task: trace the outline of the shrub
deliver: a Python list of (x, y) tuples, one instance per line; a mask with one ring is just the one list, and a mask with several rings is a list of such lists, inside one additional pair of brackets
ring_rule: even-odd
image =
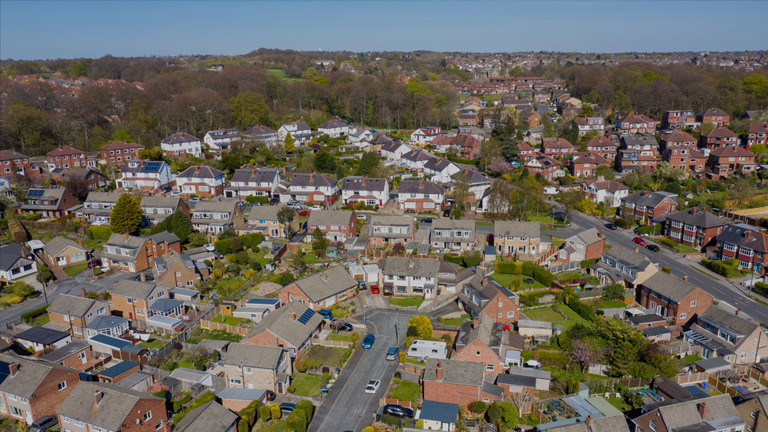
[(307, 362), (304, 358), (303, 358), (299, 358), (294, 362), (294, 366), (297, 371), (301, 373), (307, 372), (306, 371), (308, 367)]
[(487, 408), (487, 404), (481, 401), (475, 401), (471, 403), (470, 403), (468, 407), (471, 412), (480, 414), (485, 413), (485, 412)]
[(291, 385), (289, 385), (287, 389), (288, 392), (290, 393), (294, 393), (295, 391), (295, 386)]
[(753, 291), (759, 294), (764, 296), (768, 296), (768, 284), (767, 284), (763, 282), (756, 282), (753, 287)]
[(251, 426), (247, 418), (241, 418), (239, 422), (238, 421), (237, 431), (240, 432), (250, 432)]
[(232, 239), (222, 239), (224, 240), (219, 240), (214, 243), (214, 247), (215, 251), (223, 255), (227, 255), (233, 253), (232, 246)]
[(727, 278), (731, 278), (735, 275), (736, 271), (735, 265), (732, 265), (728, 262), (732, 260), (724, 261), (711, 261), (704, 258), (701, 262), (704, 266), (710, 270)]
[(281, 418), (281, 410), (278, 404), (273, 404), (269, 406), (270, 410), (270, 418), (273, 420), (277, 420)]
[(263, 419), (262, 420), (262, 421), (266, 421), (270, 419), (271, 417), (271, 410), (270, 406), (266, 405), (264, 405), (259, 408), (259, 418)]
[(516, 291), (520, 289), (522, 282), (520, 279), (515, 279), (512, 281), (512, 285), (513, 291)]
[(399, 353), (399, 362), (401, 363), (405, 363), (406, 361), (407, 356), (405, 352), (401, 351)]
[(301, 410), (305, 413), (306, 419), (307, 424), (309, 424), (313, 417), (315, 408), (312, 402), (308, 400), (301, 400), (296, 405), (296, 409)]
[(104, 241), (108, 240), (112, 233), (110, 226), (90, 226), (88, 230), (88, 234), (89, 234), (91, 238), (98, 240), (104, 240)]
[(474, 267), (480, 264), (482, 257), (478, 251), (467, 251), (462, 255), (463, 265), (466, 267)]
[(621, 228), (625, 228), (627, 226), (627, 222), (625, 220), (621, 219), (616, 219), (614, 222), (617, 226)]
[(449, 334), (445, 334), (441, 336), (441, 340), (447, 343), (449, 347), (453, 342), (453, 339)]
[(36, 318), (46, 313), (47, 313), (48, 304), (43, 306), (29, 311), (21, 314), (21, 319), (26, 323), (30, 322)]
[(394, 426), (400, 426), (402, 423), (401, 419), (397, 417), (390, 415), (386, 414), (382, 414), (380, 417), (380, 421), (383, 423)]
[(582, 269), (586, 269), (588, 268), (599, 261), (599, 257), (594, 259), (583, 260), (580, 262), (580, 266)]
[(671, 268), (667, 266), (664, 266), (660, 269), (664, 272), (668, 274), (671, 274), (672, 269)]
[(450, 254), (445, 254), (443, 258), (444, 258), (444, 261), (461, 265), (463, 261), (461, 257), (457, 256), (454, 256)]
[(669, 239), (665, 238), (661, 238), (657, 240), (663, 245), (673, 250), (675, 250), (678, 244), (675, 242)]
[(640, 234), (651, 234), (655, 233), (658, 234), (662, 232), (662, 226), (659, 224), (655, 225), (650, 225), (642, 227), (637, 228), (637, 233)]
[(306, 432), (307, 424), (306, 414), (301, 410), (296, 409), (290, 413), (287, 417), (286, 421), (288, 424), (290, 430), (297, 432)]

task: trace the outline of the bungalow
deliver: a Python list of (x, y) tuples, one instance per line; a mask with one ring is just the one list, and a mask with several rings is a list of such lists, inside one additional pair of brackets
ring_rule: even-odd
[(431, 225), (430, 230), (430, 242), (432, 246), (432, 250), (439, 253), (453, 251), (466, 251), (474, 249), (476, 243), (475, 222), (470, 220), (435, 219)]
[(203, 141), (208, 148), (213, 151), (218, 152), (229, 150), (232, 142), (240, 139), (240, 132), (236, 129), (219, 129), (206, 132)]
[(81, 371), (89, 366), (88, 363), (94, 360), (92, 347), (88, 343), (75, 341), (42, 356), (41, 359), (50, 362), (80, 370)]
[(202, 157), (202, 142), (194, 136), (183, 132), (178, 132), (162, 140), (160, 147), (166, 156), (173, 156), (182, 157), (188, 154), (198, 158)]
[(379, 281), (383, 283), (383, 291), (385, 295), (423, 295), (427, 299), (433, 298), (437, 293), (437, 278), (440, 261), (435, 259), (399, 257), (395, 256), (386, 258), (380, 265)]
[(233, 200), (211, 200), (199, 201), (192, 211), (191, 221), (195, 230), (211, 235), (217, 235), (231, 226), (239, 226), (244, 223), (244, 219), (242, 211), (237, 201)]
[(323, 135), (327, 135), (332, 138), (336, 138), (341, 136), (345, 136), (349, 134), (349, 125), (337, 118), (333, 118), (318, 126), (318, 132)]
[(672, 325), (686, 325), (692, 322), (712, 305), (714, 299), (703, 290), (689, 283), (687, 275), (680, 279), (664, 272), (658, 272), (636, 286), (636, 300), (642, 306), (669, 320)]
[(417, 419), (423, 423), (425, 429), (430, 430), (435, 430), (448, 432), (452, 432), (456, 430), (456, 424), (459, 414), (459, 405), (454, 403), (441, 402), (425, 400), (418, 414)]
[(491, 402), (502, 399), (503, 390), (497, 386), (486, 382), (485, 365), (478, 363), (454, 360), (436, 359), (428, 359), (422, 378), (423, 396), (425, 400), (449, 403), (455, 403), (465, 406), (475, 401)]
[(229, 345), (226, 352), (221, 361), (227, 383), (227, 388), (262, 389), (272, 391), (278, 394), (283, 394), (287, 392), (292, 372), (291, 359), (287, 350), (280, 347), (235, 343)]
[(233, 175), (228, 188), (223, 191), (226, 198), (237, 198), (244, 199), (249, 196), (257, 196), (274, 197), (282, 179), (279, 170), (271, 168), (259, 168), (253, 167), (247, 168), (237, 169)]
[(399, 208), (406, 211), (423, 212), (438, 212), (442, 209), (442, 205), (445, 198), (445, 191), (444, 187), (435, 183), (422, 180), (407, 179), (400, 182), (398, 194), (398, 200)]
[(156, 193), (162, 189), (170, 188), (175, 178), (171, 171), (170, 165), (163, 161), (130, 160), (121, 168), (121, 178), (116, 180), (116, 184), (117, 188), (130, 190), (135, 189), (151, 193), (152, 194)]
[(313, 233), (318, 228), (330, 242), (342, 242), (351, 237), (357, 237), (358, 231), (358, 220), (354, 212), (350, 211), (322, 210), (324, 211), (312, 211), (307, 221), (307, 233)]
[(325, 175), (312, 172), (313, 173), (294, 173), (289, 185), (288, 189), (280, 194), (280, 200), (283, 202), (296, 201), (304, 203), (332, 203), (340, 196), (340, 191), (335, 180)]
[(181, 193), (181, 197), (188, 198), (194, 195), (201, 197), (214, 197), (223, 193), (226, 182), (224, 172), (218, 170), (204, 165), (195, 165), (188, 168), (181, 173), (177, 175), (176, 182), (178, 188)]
[(375, 214), (370, 217), (369, 230), (369, 246), (373, 248), (381, 248), (388, 244), (394, 244), (398, 243), (404, 246), (413, 240), (415, 232), (414, 227), (414, 218), (410, 216), (392, 216)]
[(75, 209), (79, 204), (78, 200), (64, 188), (52, 189), (30, 188), (27, 193), (21, 204), (17, 209), (18, 214), (25, 215), (30, 215), (35, 213), (39, 213), (45, 218), (60, 218), (68, 215), (74, 213)]
[(4, 284), (11, 284), (27, 276), (34, 274), (38, 272), (35, 256), (26, 249), (15, 243), (11, 243), (6, 245), (0, 246), (0, 256), (2, 256), (2, 262), (0, 262), (0, 281)]
[(759, 362), (768, 355), (768, 339), (767, 330), (756, 324), (741, 317), (738, 310), (733, 314), (716, 305), (711, 305), (698, 315), (688, 331), (684, 332), (684, 340), (692, 345), (701, 346), (701, 355), (706, 359), (717, 357), (722, 357), (729, 363), (733, 365), (752, 365)]
[(13, 338), (19, 345), (28, 350), (31, 350), (36, 353), (46, 350), (53, 350), (64, 347), (72, 341), (72, 337), (69, 332), (56, 330), (51, 328), (34, 326), (14, 335)]
[(311, 339), (319, 335), (324, 323), (323, 317), (297, 300), (286, 305), (269, 314), (244, 337), (241, 343), (246, 344), (286, 348), (289, 351), (291, 358), (297, 358), (307, 350), (311, 343)]
[(342, 204), (347, 205), (354, 204), (360, 202), (369, 206), (383, 206), (389, 199), (389, 184), (387, 178), (369, 178), (365, 176), (350, 176), (341, 180), (341, 188)]
[(277, 293), (282, 303), (286, 304), (295, 301), (308, 305), (309, 309), (318, 310), (326, 308), (350, 298), (355, 295), (355, 289), (358, 285), (357, 281), (351, 276), (344, 266), (338, 265), (326, 269), (321, 272), (295, 281), (279, 289)]
[(88, 251), (82, 245), (82, 240), (79, 244), (62, 236), (56, 236), (45, 244), (43, 251), (44, 256), (47, 262), (57, 267), (63, 267), (86, 262), (88, 259)]

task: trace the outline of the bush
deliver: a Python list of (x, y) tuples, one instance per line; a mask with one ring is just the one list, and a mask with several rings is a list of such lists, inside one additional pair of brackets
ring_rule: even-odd
[(625, 228), (627, 226), (627, 222), (623, 219), (616, 219), (614, 222), (617, 226), (621, 228)]
[(261, 421), (266, 421), (270, 419), (271, 417), (271, 410), (270, 406), (266, 405), (264, 405), (259, 408), (259, 418), (263, 420)]
[(487, 407), (486, 403), (485, 403), (481, 401), (475, 401), (471, 403), (470, 403), (468, 407), (470, 411), (474, 413), (481, 414), (485, 413)]
[(402, 423), (401, 419), (397, 417), (390, 415), (386, 414), (382, 414), (380, 417), (380, 421), (383, 423), (394, 426), (400, 426)]
[(727, 278), (730, 278), (734, 276), (736, 272), (736, 268), (735, 265), (730, 265), (728, 262), (732, 260), (724, 261), (712, 261), (704, 259), (700, 262), (703, 266), (716, 273)]
[(232, 239), (222, 239), (224, 240), (219, 240), (214, 243), (214, 247), (215, 251), (223, 255), (227, 255), (233, 253), (232, 246)]
[(21, 314), (21, 318), (26, 324), (32, 321), (36, 318), (46, 313), (47, 313), (48, 304), (43, 306)]
[(239, 422), (238, 421), (237, 431), (240, 432), (250, 432), (251, 428), (250, 424), (246, 418), (241, 418)]
[(512, 285), (513, 291), (517, 291), (518, 290), (521, 288), (522, 282), (520, 279), (515, 279), (512, 281)]
[(461, 265), (463, 261), (461, 257), (458, 256), (454, 256), (450, 254), (445, 254), (443, 257), (444, 261)]
[(104, 241), (108, 240), (112, 233), (110, 226), (90, 226), (88, 230), (88, 234), (89, 234), (91, 238), (98, 240), (104, 240)]
[(297, 432), (306, 432), (307, 422), (306, 415), (303, 410), (296, 409), (287, 416), (286, 421), (289, 427), (289, 430)]
[(666, 238), (661, 238), (657, 240), (663, 245), (675, 251), (678, 244), (678, 243)]
[(301, 373), (307, 372), (306, 371), (308, 367), (307, 362), (304, 358), (303, 358), (299, 358), (294, 362), (294, 366), (297, 371)]
[(586, 304), (581, 301), (577, 296), (570, 292), (568, 292), (564, 297), (564, 303), (568, 306), (583, 318), (591, 322), (594, 318), (594, 314), (591, 308)]
[(753, 287), (753, 291), (763, 296), (768, 296), (768, 284), (767, 284), (763, 282), (756, 282)]
[(583, 260), (580, 262), (580, 266), (582, 269), (586, 269), (588, 268), (599, 261), (599, 257), (594, 259)]
[(301, 410), (305, 413), (306, 419), (307, 424), (309, 424), (313, 417), (315, 408), (312, 402), (308, 400), (301, 400), (296, 405), (296, 409)]
[(287, 389), (288, 393), (292, 393), (291, 394), (295, 393), (295, 387), (293, 385), (289, 385)]
[(514, 274), (518, 275), (523, 273), (523, 264), (519, 262), (505, 261), (495, 262), (495, 271), (502, 274)]
[(668, 274), (671, 274), (672, 269), (671, 268), (667, 266), (663, 266), (660, 270)]
[(270, 412), (270, 417), (272, 420), (276, 420), (280, 419), (282, 414), (280, 408), (278, 404), (273, 404), (269, 406)]

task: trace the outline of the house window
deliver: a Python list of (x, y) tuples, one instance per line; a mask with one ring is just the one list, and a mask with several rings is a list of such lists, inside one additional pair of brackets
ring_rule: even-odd
[(747, 353), (745, 352), (744, 352), (740, 354), (740, 358), (743, 359), (747, 357)]
[(514, 318), (514, 311), (512, 311), (507, 313), (507, 318)]
[(144, 413), (144, 421), (146, 421), (152, 418), (152, 411), (148, 411)]
[(751, 412), (751, 417), (753, 418), (757, 418), (757, 416), (758, 412), (756, 410), (755, 412)]
[(697, 302), (695, 301), (697, 300), (694, 300), (690, 302), (690, 306), (692, 307), (696, 307)]
[(247, 374), (251, 374), (252, 372), (252, 368), (250, 367), (245, 367), (244, 370), (245, 368), (245, 373)]
[(59, 391), (60, 391), (67, 388), (67, 384), (66, 381), (63, 381), (59, 383), (58, 386), (57, 385)]
[(486, 367), (486, 371), (489, 372), (493, 372), (494, 370), (494, 365), (492, 364), (487, 364)]
[(680, 319), (685, 319), (687, 315), (686, 313), (681, 313), (680, 315)]
[(657, 425), (655, 421), (651, 421), (649, 425), (649, 426), (652, 431), (656, 431), (657, 429)]
[(161, 420), (155, 424), (155, 429), (158, 430), (162, 428), (163, 426), (163, 421)]
[(231, 377), (229, 381), (230, 381), (230, 384), (238, 385), (242, 385), (242, 383), (241, 378), (239, 378)]
[(480, 351), (476, 351), (476, 356), (480, 356), (481, 352), (480, 354)]

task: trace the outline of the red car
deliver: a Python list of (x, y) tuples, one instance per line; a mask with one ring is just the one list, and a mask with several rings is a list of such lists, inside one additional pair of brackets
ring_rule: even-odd
[(305, 210), (298, 212), (299, 216), (301, 216), (308, 217), (310, 214), (310, 212), (306, 210)]
[(372, 284), (370, 290), (372, 294), (379, 294), (380, 292), (379, 286), (375, 284)]
[(639, 245), (644, 246), (646, 245), (646, 241), (640, 237), (634, 237), (633, 240), (633, 242)]
[(91, 259), (88, 263), (88, 268), (94, 268), (102, 265), (102, 261), (99, 259)]

